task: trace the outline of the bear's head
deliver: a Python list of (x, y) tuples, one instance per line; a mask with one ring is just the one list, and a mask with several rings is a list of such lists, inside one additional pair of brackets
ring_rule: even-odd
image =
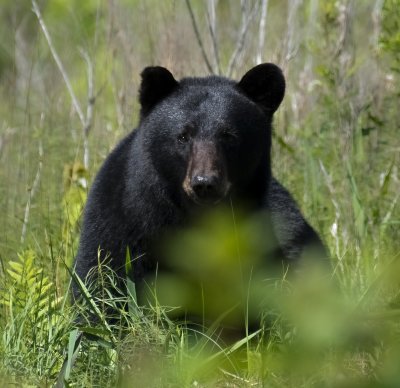
[(246, 73), (238, 83), (224, 77), (212, 76), (201, 78), (187, 78), (177, 81), (169, 71), (162, 67), (148, 67), (143, 70), (139, 99), (141, 106), (140, 130), (144, 146), (154, 167), (170, 189), (192, 203), (203, 205), (217, 203), (231, 195), (250, 199), (265, 190), (270, 174), (271, 123), (273, 114), (279, 106), (283, 98), (285, 89), (285, 81), (281, 70), (274, 64), (267, 63), (256, 66)]

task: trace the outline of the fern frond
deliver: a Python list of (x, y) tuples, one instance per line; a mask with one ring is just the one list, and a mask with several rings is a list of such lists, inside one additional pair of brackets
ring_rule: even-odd
[(24, 312), (26, 306), (30, 306), (30, 314), (35, 317), (36, 324), (40, 319), (44, 319), (49, 309), (54, 309), (62, 299), (54, 297), (55, 293), (55, 287), (48, 277), (43, 275), (43, 271), (36, 254), (32, 249), (28, 249), (18, 254), (18, 260), (8, 262), (7, 274), (3, 290), (0, 290), (0, 305), (6, 306), (9, 314), (15, 316)]

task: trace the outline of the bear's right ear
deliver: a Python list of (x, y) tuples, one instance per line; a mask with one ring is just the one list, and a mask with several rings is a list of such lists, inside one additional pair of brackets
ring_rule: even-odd
[(267, 112), (273, 114), (279, 106), (283, 99), (285, 91), (285, 80), (281, 69), (277, 66), (271, 63), (264, 63), (254, 67), (245, 74), (237, 85), (237, 86), (246, 96), (259, 105)]
[(179, 84), (175, 79), (169, 70), (163, 67), (157, 66), (155, 67), (147, 67), (142, 71), (141, 76), (142, 80), (139, 92), (139, 99), (141, 106), (141, 117), (143, 117), (149, 113), (154, 106), (173, 91)]

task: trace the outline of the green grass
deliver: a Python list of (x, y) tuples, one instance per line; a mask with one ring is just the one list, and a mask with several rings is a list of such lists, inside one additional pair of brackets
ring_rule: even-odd
[[(85, 168), (82, 126), (71, 104), (71, 98), (28, 1), (7, 1), (0, 12), (0, 386), (49, 386), (57, 383), (80, 387), (102, 386), (299, 387), (398, 387), (400, 383), (400, 276), (399, 85), (400, 64), (399, 47), (400, 4), (398, 0), (345, 2), (304, 0), (298, 9), (278, 0), (268, 1), (263, 60), (276, 62), (284, 68), (287, 84), (286, 97), (275, 118), (273, 142), (273, 172), (295, 196), (303, 212), (323, 238), (331, 253), (333, 273), (329, 275), (310, 265), (295, 279), (264, 274), (249, 294), (246, 282), (217, 303), (210, 295), (225, 295), (218, 288), (237, 274), (221, 271), (219, 281), (206, 283), (197, 301), (188, 301), (200, 316), (203, 310), (213, 310), (213, 322), (203, 331), (173, 320), (175, 304), (184, 303), (172, 292), (191, 285), (158, 278), (158, 289), (151, 288), (152, 304), (137, 306), (133, 283), (128, 283), (129, 295), (95, 297), (92, 287), (82, 288), (86, 296), (83, 305), (70, 305), (71, 267), (79, 239), (80, 217), (90, 183), (109, 151), (137, 124), (139, 74), (144, 65), (166, 65), (177, 77), (207, 74), (185, 2), (127, 1), (114, 2), (88, 1), (83, 4), (61, 0), (39, 3), (44, 19), (84, 113), (87, 106), (87, 65), (80, 52), (88, 53), (94, 67), (94, 115), (89, 137), (90, 164)], [(205, 234), (188, 231), (188, 249), (195, 245), (197, 255), (204, 255), (204, 266), (217, 257), (215, 272), (260, 250), (247, 239), (245, 228), (235, 231), (231, 217), (215, 221)], [(216, 11), (217, 44), (221, 71), (225, 74), (240, 31), (242, 12), (238, 3), (219, 1)], [(250, 338), (220, 336), (219, 325), (232, 317), (231, 295), (245, 299), (235, 319), (245, 321), (249, 305), (262, 302), (264, 332)], [(253, 65), (257, 53), (260, 9), (247, 32), (243, 48), (232, 76), (238, 79)], [(211, 65), (217, 68), (206, 15), (206, 3), (192, 0), (192, 6)], [(76, 316), (89, 311), (96, 316), (96, 325), (88, 321), (76, 328)], [(115, 283), (112, 272), (103, 267), (103, 282), (108, 290)], [(180, 245), (171, 239), (169, 249), (178, 258)], [(108, 319), (110, 305), (117, 319)]]

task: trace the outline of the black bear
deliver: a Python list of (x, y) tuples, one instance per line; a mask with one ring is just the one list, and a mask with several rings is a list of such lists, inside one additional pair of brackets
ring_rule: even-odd
[[(274, 64), (267, 63), (256, 66), (246, 73), (239, 82), (222, 77), (187, 78), (177, 81), (169, 71), (162, 67), (148, 67), (143, 70), (139, 98), (141, 107), (139, 127), (123, 139), (105, 161), (93, 183), (86, 205), (79, 249), (75, 263), (76, 273), (83, 281), (90, 271), (98, 266), (100, 251), (102, 259), (107, 256), (109, 265), (121, 278), (125, 278), (127, 249), (131, 252), (134, 282), (138, 288), (149, 273), (162, 269), (162, 258), (158, 254), (159, 240), (166, 230), (185, 228), (200, 213), (221, 204), (241, 203), (248, 213), (267, 212), (271, 228), (265, 227), (265, 234), (273, 234), (278, 246), (277, 257), (288, 263), (297, 262), (309, 247), (316, 247), (324, 256), (324, 247), (316, 233), (303, 217), (291, 195), (271, 174), (271, 124), (273, 115), (284, 97), (285, 81), (281, 70)], [(75, 283), (73, 290), (75, 298), (79, 298), (80, 290)]]

